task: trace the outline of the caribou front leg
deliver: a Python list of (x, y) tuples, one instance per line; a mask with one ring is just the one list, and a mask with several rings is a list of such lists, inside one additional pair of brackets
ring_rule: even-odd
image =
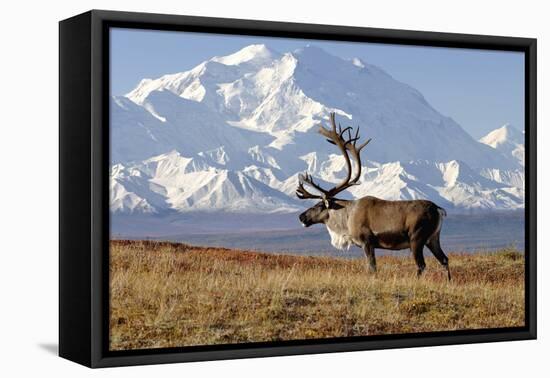
[(370, 244), (366, 244), (362, 247), (368, 260), (369, 266), (369, 270), (374, 273), (377, 271), (376, 264), (376, 260), (374, 246), (373, 248)]

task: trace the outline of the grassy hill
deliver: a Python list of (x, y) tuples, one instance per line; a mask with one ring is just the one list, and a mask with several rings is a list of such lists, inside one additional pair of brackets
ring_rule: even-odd
[(365, 260), (327, 257), (311, 257), (268, 254), (220, 248), (196, 247), (178, 243), (121, 240), (111, 242), (110, 284), (111, 290), (110, 349), (117, 350), (268, 341), (484, 328), (524, 326), (524, 256), (512, 250), (465, 255), (449, 254), (453, 280), (448, 282), (444, 271), (429, 253), (425, 253), (428, 266), (423, 277), (417, 280), (415, 264), (407, 251), (402, 253), (404, 257), (378, 256), (378, 274), (369, 274)]

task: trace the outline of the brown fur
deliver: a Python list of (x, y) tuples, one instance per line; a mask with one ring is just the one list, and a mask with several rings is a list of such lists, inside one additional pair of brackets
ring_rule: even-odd
[(352, 243), (362, 248), (367, 256), (372, 271), (376, 271), (375, 248), (398, 250), (410, 248), (416, 263), (418, 276), (426, 267), (423, 254), (423, 249), (426, 245), (438, 260), (447, 269), (449, 281), (450, 275), (448, 264), (448, 259), (441, 248), (439, 241), (440, 227), (445, 211), (441, 208), (428, 200), (389, 201), (369, 196), (360, 199), (351, 201), (331, 199), (328, 209), (323, 201), (319, 203), (300, 215), (300, 219), (306, 227), (316, 223), (324, 223), (331, 232), (347, 237)]

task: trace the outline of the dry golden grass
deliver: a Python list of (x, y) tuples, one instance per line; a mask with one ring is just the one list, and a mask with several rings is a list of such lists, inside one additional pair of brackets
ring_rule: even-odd
[(369, 273), (365, 261), (339, 258), (274, 255), (217, 248), (203, 248), (163, 242), (129, 241), (111, 241), (110, 279), (111, 293), (110, 348), (116, 350), (335, 337), (417, 332), (524, 326), (524, 255), (508, 250), (489, 254), (449, 255), (453, 280), (448, 282), (444, 271), (433, 258), (427, 258), (427, 268), (423, 277), (417, 280), (412, 257), (378, 256), (378, 274)]

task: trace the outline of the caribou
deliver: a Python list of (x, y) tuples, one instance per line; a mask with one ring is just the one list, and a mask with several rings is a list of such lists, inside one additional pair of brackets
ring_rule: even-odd
[[(429, 200), (404, 200), (392, 201), (380, 199), (372, 196), (367, 196), (354, 200), (339, 199), (334, 196), (359, 183), (361, 175), (361, 150), (370, 143), (370, 139), (359, 145), (359, 126), (354, 134), (353, 127), (336, 127), (335, 114), (331, 112), (330, 117), (331, 129), (320, 125), (319, 132), (330, 143), (338, 147), (345, 160), (346, 175), (342, 181), (330, 189), (324, 189), (314, 181), (310, 173), (300, 174), (296, 194), (299, 199), (319, 199), (318, 203), (299, 215), (299, 220), (305, 228), (315, 224), (324, 224), (330, 236), (332, 245), (338, 249), (349, 248), (352, 244), (362, 248), (368, 260), (370, 271), (376, 273), (376, 264), (375, 249), (398, 250), (410, 248), (417, 267), (417, 276), (420, 277), (426, 266), (423, 251), (426, 245), (446, 271), (449, 282), (451, 277), (448, 260), (440, 245), (440, 235), (443, 218), (447, 215), (445, 210)], [(354, 175), (350, 154), (355, 162), (356, 169)], [(313, 188), (316, 192), (307, 191), (306, 187)]]

